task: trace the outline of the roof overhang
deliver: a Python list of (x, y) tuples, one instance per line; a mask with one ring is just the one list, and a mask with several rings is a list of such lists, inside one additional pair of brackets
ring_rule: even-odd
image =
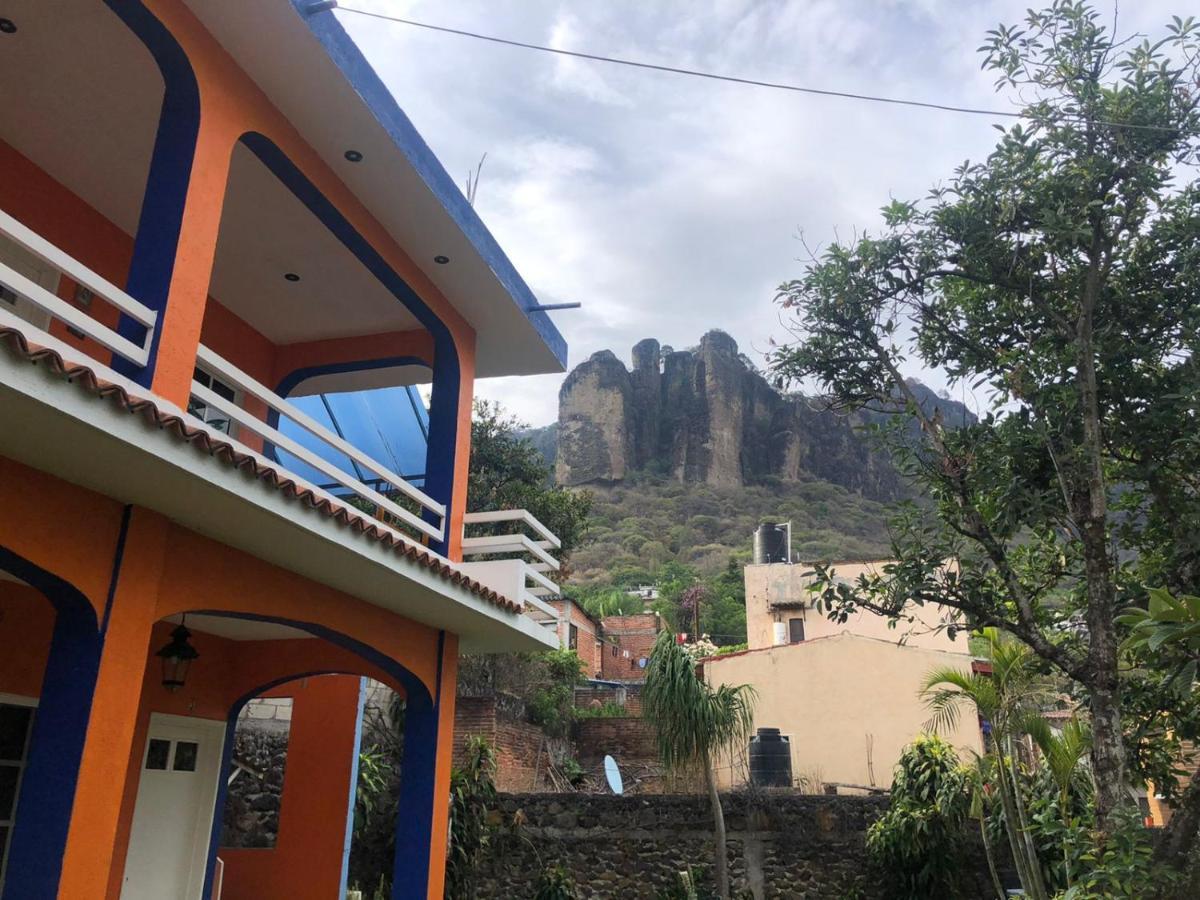
[[(259, 0), (234, 4), (225, 0), (184, 0), (195, 15), (472, 326), (477, 332), (476, 365), (478, 377), (562, 372), (566, 365), (566, 342), (546, 313), (537, 309), (538, 300), (346, 31), (323, 3), (321, 12), (308, 13), (312, 0)], [(362, 161), (350, 163), (344, 155), (348, 149), (362, 153)], [(450, 259), (445, 265), (434, 262), (441, 255)]]
[[(13, 349), (11, 334), (0, 340), (0, 422), (21, 424), (0, 429), (0, 454), (117, 500), (157, 511), (183, 527), (318, 582), (423, 624), (459, 635), (461, 652), (508, 652), (544, 649), (557, 644), (553, 631), (473, 590), (467, 577), (453, 575), (451, 564), (428, 565), (429, 553), (407, 554), (352, 527), (252, 473), (247, 465), (233, 465), (144, 415), (132, 415), (130, 406), (86, 388), (91, 377), (134, 396), (138, 388), (104, 367), (91, 362), (74, 362), (70, 378), (47, 357)], [(159, 398), (150, 399), (155, 408), (184, 417)]]

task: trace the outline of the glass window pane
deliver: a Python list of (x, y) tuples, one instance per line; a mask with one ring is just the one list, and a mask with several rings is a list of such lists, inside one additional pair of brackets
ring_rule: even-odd
[(19, 761), (23, 759), (29, 730), (33, 715), (33, 707), (8, 704), (0, 704), (0, 760)]
[(20, 767), (11, 765), (1, 765), (0, 770), (0, 820), (11, 820), (15, 804), (17, 783), (20, 772)]
[(198, 746), (197, 742), (182, 741), (177, 742), (173, 767), (174, 771), (192, 772), (196, 770), (198, 751)]
[(148, 746), (146, 765), (147, 770), (167, 770), (171, 741), (162, 739), (151, 739)]

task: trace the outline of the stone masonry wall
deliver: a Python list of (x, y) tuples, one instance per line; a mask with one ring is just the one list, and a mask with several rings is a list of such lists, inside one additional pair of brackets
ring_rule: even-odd
[[(532, 896), (532, 886), (546, 867), (563, 864), (575, 879), (581, 898), (653, 898), (673, 884), (678, 872), (690, 866), (701, 867), (712, 858), (711, 815), (707, 800), (700, 796), (623, 797), (579, 794), (537, 795), (501, 795), (491, 818), (501, 829), (480, 867), (478, 898), (515, 898)], [(886, 798), (786, 795), (763, 795), (753, 802), (745, 795), (730, 795), (724, 801), (734, 893), (750, 889), (756, 898), (816, 898), (874, 900), (882, 897), (880, 880), (868, 871), (865, 847), (865, 829), (887, 808)], [(978, 887), (967, 896), (989, 898), (986, 868), (982, 856), (969, 867), (969, 877)]]

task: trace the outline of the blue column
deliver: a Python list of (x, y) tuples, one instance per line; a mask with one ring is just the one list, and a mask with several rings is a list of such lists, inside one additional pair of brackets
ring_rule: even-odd
[(396, 842), (393, 869), (392, 900), (425, 900), (428, 891), (437, 753), (438, 709), (427, 695), (415, 696), (410, 691), (405, 710), (404, 752), (401, 767), (401, 782), (396, 824)]

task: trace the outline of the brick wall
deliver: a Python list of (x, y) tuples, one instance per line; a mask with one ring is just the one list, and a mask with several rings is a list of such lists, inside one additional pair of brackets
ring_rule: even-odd
[(606, 755), (611, 755), (618, 765), (626, 794), (660, 794), (684, 788), (676, 780), (666, 774), (661, 764), (651, 723), (637, 716), (601, 717), (577, 721), (572, 732), (577, 758), (591, 785), (603, 792), (607, 791), (603, 760)]
[(601, 677), (606, 680), (643, 682), (645, 673), (640, 661), (648, 658), (662, 626), (661, 618), (655, 612), (625, 616), (612, 616), (601, 619), (601, 630), (603, 639)]
[(540, 728), (523, 720), (520, 704), (502, 696), (459, 697), (456, 701), (454, 740), (454, 765), (461, 764), (467, 742), (472, 736), (483, 736), (495, 750), (497, 760), (496, 787), (500, 792), (516, 792), (537, 790), (545, 787), (542, 776), (546, 762), (546, 749), (543, 734)]
[(561, 611), (566, 608), (567, 622), (563, 635), (564, 645), (569, 647), (570, 627), (572, 624), (577, 629), (575, 650), (583, 664), (585, 677), (594, 678), (599, 676), (601, 669), (601, 657), (599, 644), (597, 622), (576, 604), (569, 600), (559, 599), (551, 604)]
[(575, 706), (583, 710), (595, 705), (612, 704), (623, 707), (629, 716), (640, 716), (642, 711), (641, 700), (641, 683), (631, 683), (618, 687), (609, 687), (585, 686), (577, 687), (575, 691)]

